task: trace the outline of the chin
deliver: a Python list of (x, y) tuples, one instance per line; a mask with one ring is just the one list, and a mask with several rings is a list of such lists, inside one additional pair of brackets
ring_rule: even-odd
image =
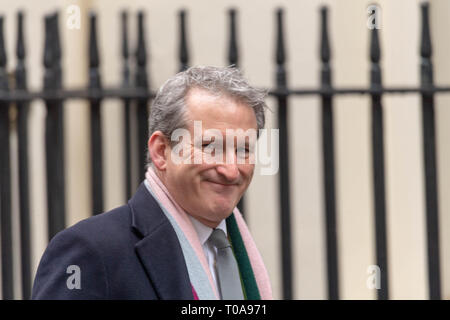
[(222, 218), (221, 220), (227, 218), (232, 212), (234, 208), (234, 206), (230, 206), (228, 201), (228, 203), (225, 205), (221, 205), (217, 203), (214, 204), (212, 211), (216, 214), (214, 215)]

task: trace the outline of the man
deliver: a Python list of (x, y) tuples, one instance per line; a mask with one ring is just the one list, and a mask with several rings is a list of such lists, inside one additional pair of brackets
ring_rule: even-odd
[(257, 130), (264, 127), (264, 93), (250, 86), (237, 69), (230, 67), (193, 67), (174, 76), (162, 86), (152, 104), (149, 118), (148, 167), (146, 178), (128, 204), (85, 220), (59, 233), (52, 239), (41, 260), (34, 283), (32, 297), (36, 299), (271, 299), (272, 295), (268, 275), (259, 253), (236, 205), (251, 182), (254, 169), (254, 150)]

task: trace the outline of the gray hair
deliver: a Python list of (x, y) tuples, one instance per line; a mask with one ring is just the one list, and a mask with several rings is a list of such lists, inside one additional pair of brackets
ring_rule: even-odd
[[(191, 88), (198, 88), (206, 90), (212, 94), (219, 96), (222, 94), (235, 99), (253, 108), (256, 117), (257, 125), (257, 132), (259, 137), (259, 129), (264, 128), (265, 122), (265, 117), (264, 112), (267, 107), (265, 101), (266, 91), (254, 88), (247, 81), (239, 70), (232, 66), (226, 67), (204, 66), (190, 67), (185, 71), (179, 73), (167, 80), (159, 90), (152, 103), (149, 118), (149, 132), (150, 136), (156, 131), (161, 131), (170, 141), (173, 131), (177, 129), (186, 127), (186, 104), (185, 99), (188, 93)], [(151, 164), (151, 158), (147, 152), (147, 161)]]

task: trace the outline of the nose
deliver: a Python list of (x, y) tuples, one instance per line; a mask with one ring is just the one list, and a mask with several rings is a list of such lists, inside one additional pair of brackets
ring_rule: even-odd
[(223, 164), (219, 165), (216, 169), (218, 173), (226, 179), (226, 182), (232, 183), (237, 181), (239, 177), (239, 171), (237, 166), (235, 162), (230, 164)]
[(236, 160), (237, 160), (235, 155), (234, 152), (227, 152), (227, 158), (225, 162), (216, 167), (217, 172), (226, 179), (226, 181), (231, 183), (233, 182), (237, 182), (238, 179), (240, 174), (237, 164)]

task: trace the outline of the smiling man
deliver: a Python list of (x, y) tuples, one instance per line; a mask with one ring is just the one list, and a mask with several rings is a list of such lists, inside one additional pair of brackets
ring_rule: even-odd
[(193, 67), (172, 77), (162, 86), (152, 104), (149, 120), (148, 162), (146, 178), (128, 204), (105, 213), (85, 220), (59, 233), (52, 239), (41, 260), (33, 288), (33, 299), (272, 299), (272, 293), (266, 269), (249, 231), (236, 206), (252, 179), (255, 163), (254, 149), (259, 130), (264, 127), (265, 94), (249, 85), (236, 68)]

